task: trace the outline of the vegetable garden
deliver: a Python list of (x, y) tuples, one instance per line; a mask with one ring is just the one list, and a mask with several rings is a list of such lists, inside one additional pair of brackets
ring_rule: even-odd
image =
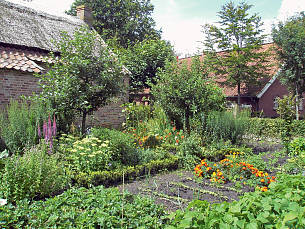
[[(188, 134), (181, 129), (177, 129), (158, 105), (150, 107), (129, 104), (125, 109), (127, 120), (123, 131), (100, 128), (91, 128), (84, 137), (75, 129), (68, 134), (56, 133), (56, 120), (49, 117), (44, 123), (44, 130), (34, 135), (37, 139), (24, 146), (15, 141), (12, 149), (21, 149), (13, 155), (8, 147), (1, 154), (1, 201), (0, 224), (2, 228), (121, 228), (305, 228), (304, 214), (305, 204), (304, 199), (305, 189), (304, 162), (305, 145), (304, 136), (299, 136), (290, 142), (288, 152), (276, 141), (270, 141), (270, 135), (264, 140), (251, 140), (255, 134), (253, 126), (243, 125), (236, 134), (242, 138), (232, 136), (216, 140), (209, 135), (202, 135), (204, 126)], [(227, 129), (238, 118), (241, 123), (247, 119), (244, 114), (234, 118), (229, 112), (225, 115), (227, 124), (222, 126)], [(15, 115), (15, 119), (2, 119), (1, 125), (10, 128), (15, 121), (22, 122)], [(27, 121), (33, 111), (30, 106), (27, 110), (19, 106), (25, 116), (21, 117)], [(216, 116), (224, 117), (222, 113), (215, 112), (210, 119), (217, 127)], [(240, 139), (234, 146), (229, 139)], [(5, 131), (4, 140), (9, 139), (9, 134)], [(20, 131), (27, 134), (28, 128)], [(219, 136), (215, 127), (215, 136)]]

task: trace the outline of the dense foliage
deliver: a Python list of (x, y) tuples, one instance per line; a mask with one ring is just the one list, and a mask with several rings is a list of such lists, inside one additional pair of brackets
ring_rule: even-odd
[[(273, 27), (272, 33), (272, 37), (274, 42), (277, 46), (277, 51), (278, 57), (281, 63), (281, 73), (280, 75), (283, 82), (290, 87), (291, 93), (295, 94), (297, 103), (305, 90), (305, 70), (304, 72), (305, 60), (304, 54), (305, 48), (305, 16), (304, 11), (288, 19), (284, 22), (279, 22), (278, 25)], [(299, 110), (297, 105), (296, 108), (296, 113), (298, 119), (299, 116)]]
[(122, 49), (119, 53), (120, 56), (123, 60), (124, 65), (126, 66), (131, 73), (131, 78), (129, 82), (132, 90), (137, 90), (149, 87), (149, 83), (156, 84), (156, 73), (159, 68), (164, 69), (166, 62), (174, 60), (174, 53), (173, 48), (169, 42), (156, 38), (154, 39), (146, 39), (131, 46), (126, 49)]
[(158, 77), (156, 85), (152, 85), (152, 93), (156, 102), (158, 102), (170, 119), (180, 128), (184, 126), (189, 133), (190, 131), (190, 119), (197, 114), (202, 113), (206, 114), (210, 111), (215, 110), (219, 110), (223, 108), (224, 100), (224, 96), (220, 88), (216, 86), (214, 82), (209, 78), (203, 63), (199, 58), (194, 58), (189, 66), (185, 63), (179, 64), (171, 62), (168, 62), (164, 70), (163, 70), (158, 73)]
[(26, 201), (17, 202), (16, 206), (10, 204), (6, 206), (0, 206), (0, 226), (3, 228), (162, 228), (162, 217), (165, 211), (159, 206), (154, 204), (152, 200), (131, 195), (127, 193), (122, 194), (118, 189), (114, 188), (105, 189), (101, 186), (95, 188), (87, 189), (83, 188), (77, 189), (71, 189), (60, 195), (53, 198), (50, 198), (45, 201), (38, 201), (31, 204)]
[(57, 155), (48, 155), (48, 146), (42, 143), (26, 151), (21, 157), (16, 155), (5, 159), (5, 166), (0, 176), (0, 182), (1, 186), (0, 195), (11, 202), (15, 202), (26, 198), (30, 199), (37, 198), (44, 198), (61, 191), (68, 186), (70, 180), (65, 171), (64, 166)]
[(66, 13), (73, 15), (76, 15), (76, 7), (84, 4), (90, 8), (91, 8), (93, 17), (93, 28), (106, 40), (116, 37), (121, 47), (127, 48), (130, 44), (133, 45), (138, 41), (142, 41), (148, 37), (160, 37), (160, 31), (155, 30), (155, 22), (152, 17), (154, 7), (149, 0), (123, 0), (119, 1), (115, 0), (105, 0), (101, 1), (97, 0), (75, 0), (72, 5), (70, 10)]
[(205, 141), (209, 143), (220, 141), (229, 141), (233, 144), (241, 144), (243, 135), (244, 136), (248, 128), (248, 117), (246, 113), (239, 113), (235, 115), (231, 112), (220, 112), (214, 111), (216, 112), (212, 112), (205, 116), (202, 116), (202, 124), (201, 133)]
[[(249, 119), (248, 120), (248, 127), (247, 133), (262, 138), (278, 138), (280, 135), (281, 131), (279, 127), (279, 126), (283, 125), (284, 120), (279, 118), (275, 119), (265, 118), (251, 118)], [(291, 124), (292, 128), (292, 136), (296, 137), (297, 136), (301, 136), (305, 137), (305, 121), (303, 120), (294, 120)]]
[(10, 154), (21, 154), (25, 147), (29, 147), (33, 146), (38, 143), (39, 137), (37, 131), (37, 127), (41, 124), (43, 120), (46, 120), (47, 116), (50, 115), (50, 109), (48, 109), (48, 104), (44, 104), (37, 102), (33, 102), (29, 104), (24, 100), (20, 102), (11, 100), (9, 104), (6, 109), (7, 113), (0, 113), (0, 137), (4, 142), (4, 148), (7, 148)]
[(77, 113), (80, 113), (82, 117), (82, 133), (84, 133), (86, 128), (86, 118), (88, 114), (109, 103), (110, 99), (121, 94), (123, 91), (124, 83), (123, 79), (124, 75), (122, 66), (117, 59), (106, 46), (96, 32), (90, 31), (86, 28), (82, 28), (75, 32), (73, 38), (63, 32), (61, 38), (57, 45), (61, 54), (59, 59), (53, 56), (54, 63), (50, 66), (50, 70), (45, 75), (40, 75), (42, 92), (37, 96), (43, 101), (50, 101), (52, 106), (56, 111), (57, 116), (61, 118), (60, 114), (65, 114), (71, 118), (70, 125)]
[(208, 202), (196, 200), (191, 203), (186, 211), (178, 211), (170, 215), (171, 226), (165, 227), (169, 229), (174, 228), (288, 228), (301, 228), (305, 227), (305, 223), (304, 219), (305, 213), (305, 204), (303, 199), (305, 187), (305, 178), (302, 176), (295, 176), (283, 175), (280, 179), (280, 181), (272, 183), (270, 190), (262, 193), (257, 191), (253, 193), (246, 193), (239, 201), (235, 201), (231, 203), (225, 202), (218, 204), (209, 204)]
[(238, 97), (238, 105), (240, 105), (241, 85), (256, 85), (259, 83), (259, 79), (265, 77), (270, 64), (268, 58), (269, 54), (267, 50), (262, 50), (262, 45), (264, 41), (265, 35), (262, 35), (262, 25), (261, 18), (256, 14), (250, 14), (250, 10), (252, 6), (244, 2), (237, 5), (236, 6), (232, 0), (223, 6), (220, 12), (218, 12), (219, 20), (218, 25), (205, 25), (205, 30), (206, 38), (205, 43), (206, 55), (208, 59), (207, 64), (212, 70), (216, 76), (222, 79), (225, 77), (224, 84), (237, 89)]

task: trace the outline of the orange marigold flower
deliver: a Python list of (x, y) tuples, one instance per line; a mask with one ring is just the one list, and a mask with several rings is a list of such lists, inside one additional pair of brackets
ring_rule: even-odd
[(176, 129), (176, 127), (173, 127), (173, 131), (177, 130)]
[(182, 134), (181, 139), (184, 139), (184, 136)]
[(171, 134), (172, 133), (167, 134), (170, 136)]
[(246, 167), (241, 168), (244, 170), (246, 170)]
[(263, 183), (266, 181), (263, 179), (259, 180)]
[(177, 145), (179, 142), (178, 138), (176, 141)]

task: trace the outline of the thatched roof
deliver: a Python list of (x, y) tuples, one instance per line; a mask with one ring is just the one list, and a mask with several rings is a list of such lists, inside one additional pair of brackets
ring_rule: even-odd
[(66, 31), (71, 37), (75, 31), (85, 24), (85, 22), (75, 17), (70, 19), (62, 17), (50, 15), (30, 8), (2, 0), (0, 0), (0, 42), (14, 45), (38, 48), (50, 51), (57, 51), (52, 41), (59, 39), (61, 31)]

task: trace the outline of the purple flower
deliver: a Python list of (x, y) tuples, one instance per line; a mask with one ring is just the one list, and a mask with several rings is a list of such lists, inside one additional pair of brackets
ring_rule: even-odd
[(47, 124), (44, 120), (43, 125), (43, 134), (46, 142), (47, 140)]

